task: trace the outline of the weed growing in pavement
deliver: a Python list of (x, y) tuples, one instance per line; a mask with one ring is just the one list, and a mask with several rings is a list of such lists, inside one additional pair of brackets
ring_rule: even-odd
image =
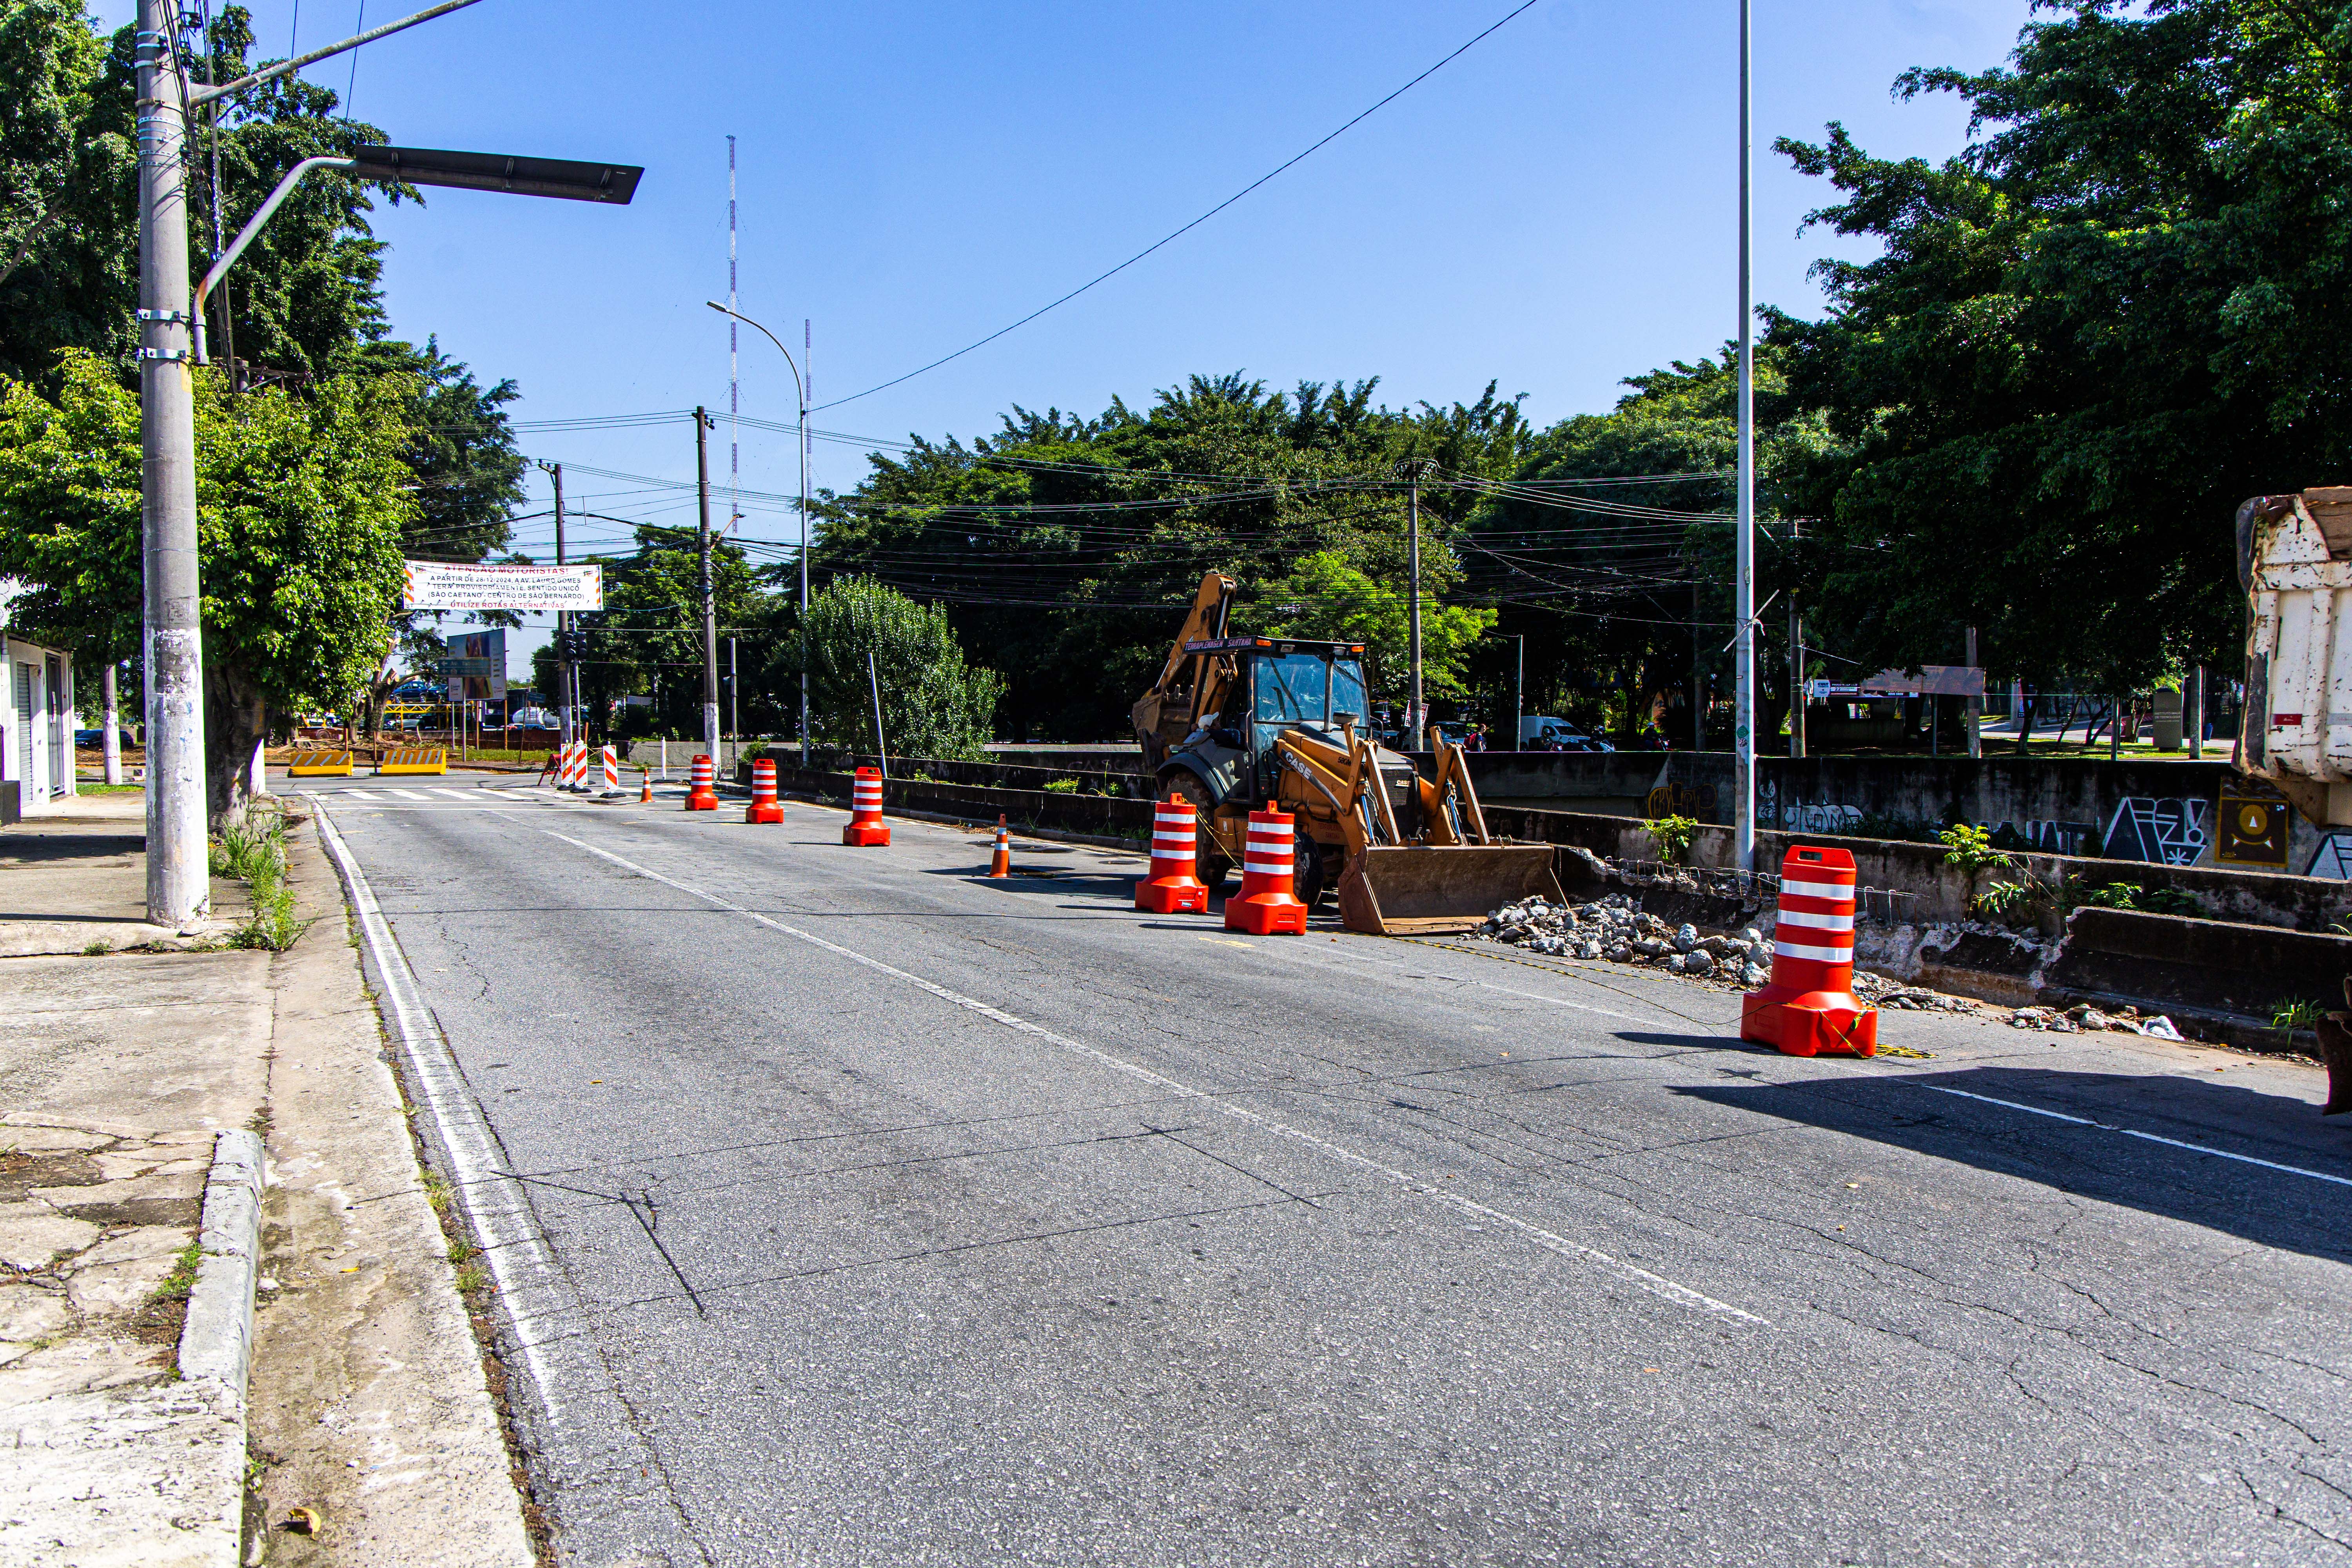
[(1645, 821), (1643, 826), (1658, 850), (1661, 860), (1670, 864), (1680, 863), (1695, 838), (1698, 822), (1692, 816), (1668, 816)]
[(437, 1215), (446, 1215), (452, 1197), (452, 1190), (447, 1181), (437, 1173), (427, 1170), (424, 1174), (423, 1187), (428, 1204)]
[(448, 1260), (455, 1265), (463, 1265), (478, 1255), (478, 1250), (467, 1241), (460, 1238), (449, 1242), (447, 1248)]
[(2308, 998), (2298, 998), (2286, 1003), (2275, 1010), (2272, 1018), (2272, 1027), (2283, 1035), (2290, 1035), (2296, 1030), (2314, 1026), (2322, 1016), (2321, 1004)]
[(186, 1300), (193, 1289), (202, 1255), (201, 1243), (192, 1239), (177, 1255), (172, 1270), (159, 1285), (149, 1300), (154, 1302)]
[(294, 895), (285, 882), (286, 858), (284, 816), (255, 811), (243, 822), (228, 824), (210, 847), (213, 874), (233, 876), (248, 885), (252, 912), (227, 938), (228, 947), (283, 952), (300, 937), (311, 922), (296, 919)]
[(487, 1269), (479, 1264), (468, 1262), (458, 1268), (455, 1279), (456, 1287), (461, 1293), (469, 1295), (486, 1289), (491, 1281)]
[(1079, 787), (1079, 781), (1075, 778), (1056, 778), (1046, 781), (1043, 787), (1045, 792), (1060, 794), (1076, 794)]
[(112, 951), (110, 944), (103, 939), (97, 939), (86, 944), (81, 951), (83, 956), (99, 956), (107, 954)]

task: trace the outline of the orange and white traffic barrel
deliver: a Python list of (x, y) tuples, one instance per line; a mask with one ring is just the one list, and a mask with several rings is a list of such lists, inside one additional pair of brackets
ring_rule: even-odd
[(1000, 814), (990, 869), (986, 875), (990, 879), (1010, 878), (1011, 870), (1009, 836), (1004, 815)]
[(570, 751), (562, 787), (571, 792), (579, 793), (584, 791), (587, 763), (587, 749), (584, 742), (574, 742)]
[(752, 761), (751, 800), (745, 816), (746, 824), (778, 824), (783, 822), (784, 816), (778, 796), (775, 763), (771, 758), (760, 757)]
[(1226, 900), (1224, 911), (1224, 928), (1256, 934), (1305, 934), (1307, 910), (1294, 893), (1295, 846), (1293, 816), (1276, 811), (1271, 802), (1265, 809), (1249, 814), (1241, 892)]
[[(1134, 908), (1160, 914), (1208, 911), (1208, 889), (1196, 878), (1197, 826), (1194, 809), (1179, 792), (1156, 805), (1149, 875), (1134, 889)], [(1290, 867), (1286, 853), (1285, 873)]]
[(844, 828), (842, 842), (845, 845), (863, 847), (887, 847), (890, 842), (890, 829), (882, 818), (883, 798), (883, 779), (878, 768), (859, 767), (854, 775), (853, 815), (851, 822)]
[(698, 754), (692, 758), (689, 792), (684, 808), (689, 811), (717, 810), (719, 805), (715, 791), (714, 766), (712, 759), (705, 754)]
[(1764, 988), (1743, 998), (1740, 1037), (1794, 1056), (1837, 1055), (1874, 1056), (1878, 1013), (1852, 995), (1853, 933), (1857, 877), (1852, 855), (1844, 849), (1800, 846), (1789, 849), (1782, 865), (1771, 979)]

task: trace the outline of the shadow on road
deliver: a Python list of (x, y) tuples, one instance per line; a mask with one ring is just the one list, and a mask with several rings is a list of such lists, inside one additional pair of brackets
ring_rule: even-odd
[[(2315, 1106), (2300, 1099), (2174, 1074), (2135, 1075), (1985, 1066), (1947, 1072), (1847, 1078), (1796, 1083), (1676, 1087), (1676, 1094), (1858, 1137), (2231, 1234), (2267, 1246), (2352, 1262), (2352, 1137), (2318, 1119)], [(2084, 1126), (1964, 1096), (1982, 1096), (2099, 1124)], [(2242, 1158), (2221, 1158), (2154, 1140), (2211, 1147)], [(2336, 1181), (2244, 1163), (2249, 1158), (2299, 1168)]]

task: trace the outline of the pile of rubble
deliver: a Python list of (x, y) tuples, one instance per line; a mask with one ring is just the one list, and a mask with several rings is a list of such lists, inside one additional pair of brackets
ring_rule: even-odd
[(1772, 944), (1751, 928), (1734, 935), (1701, 936), (1691, 923), (1673, 928), (1659, 917), (1639, 910), (1628, 896), (1617, 894), (1584, 904), (1553, 904), (1539, 897), (1505, 907), (1490, 915), (1474, 936), (1551, 956), (1653, 965), (1695, 976), (1719, 976), (1750, 988), (1763, 984), (1769, 977)]
[(2063, 1011), (2042, 1006), (2018, 1008), (2009, 1021), (2011, 1027), (2057, 1033), (2120, 1032), (2174, 1041), (2181, 1041), (2184, 1037), (2168, 1016), (2160, 1015), (2141, 1016), (2136, 1007), (2126, 1005), (2115, 1014), (2106, 1013), (2088, 1004), (2079, 1004)]
[(1858, 969), (1852, 974), (1851, 994), (1866, 1005), (1885, 1009), (1949, 1012), (1957, 1014), (1974, 1013), (1977, 1005), (1966, 998), (1941, 994)]

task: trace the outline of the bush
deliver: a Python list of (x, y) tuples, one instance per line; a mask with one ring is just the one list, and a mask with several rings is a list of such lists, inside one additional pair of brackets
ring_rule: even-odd
[(868, 656), (880, 693), (884, 748), (891, 754), (950, 760), (981, 758), (1005, 682), (995, 671), (968, 664), (942, 606), (922, 605), (869, 578), (844, 577), (827, 585), (810, 605), (808, 626), (813, 738), (830, 747), (864, 752), (876, 745)]
[(1961, 868), (1971, 877), (1985, 869), (2011, 869), (2016, 864), (2011, 857), (1994, 847), (1986, 829), (1966, 823), (1956, 823), (1939, 832), (1937, 839), (1947, 847), (1946, 863)]
[(1681, 863), (1695, 838), (1698, 823), (1696, 818), (1678, 815), (1646, 820), (1643, 828), (1657, 848), (1662, 860), (1668, 863)]

